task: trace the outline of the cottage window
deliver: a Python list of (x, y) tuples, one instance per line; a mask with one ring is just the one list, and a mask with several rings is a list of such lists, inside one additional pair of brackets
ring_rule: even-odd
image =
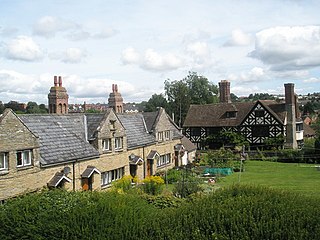
[(163, 141), (163, 132), (158, 132), (158, 141)]
[(252, 126), (252, 136), (255, 137), (268, 137), (269, 135), (269, 128), (268, 126), (258, 125), (256, 126)]
[(118, 137), (116, 138), (115, 139), (115, 150), (121, 150), (123, 147), (123, 138), (122, 137)]
[(226, 114), (226, 118), (236, 118), (236, 111), (227, 111)]
[(163, 166), (170, 163), (171, 161), (171, 154), (169, 153), (170, 154), (161, 155), (159, 159), (157, 159), (157, 165), (158, 167)]
[(0, 171), (4, 170), (8, 170), (8, 154), (6, 153), (0, 153)]
[(17, 167), (20, 167), (27, 166), (31, 165), (32, 155), (32, 154), (31, 150), (25, 150), (23, 151), (18, 151), (16, 155), (17, 157)]
[(123, 166), (122, 168), (120, 168), (104, 172), (101, 173), (101, 186), (105, 186), (111, 184), (111, 182), (121, 179), (124, 175), (125, 171)]
[(170, 140), (170, 130), (166, 131), (165, 132), (165, 140)]
[(255, 112), (255, 116), (258, 117), (263, 117), (264, 115), (264, 110), (256, 110)]
[(111, 151), (111, 139), (105, 139), (102, 141), (102, 145), (103, 151)]

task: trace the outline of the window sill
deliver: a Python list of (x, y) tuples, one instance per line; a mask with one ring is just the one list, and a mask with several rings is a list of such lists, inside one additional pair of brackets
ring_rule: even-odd
[(157, 166), (157, 169), (160, 169), (165, 168), (171, 165), (171, 163), (167, 163), (167, 164), (159, 166)]
[(7, 169), (2, 169), (4, 170), (0, 170), (0, 176), (3, 175), (5, 175), (9, 173), (9, 170)]
[(105, 185), (101, 185), (101, 189), (106, 189), (111, 187), (111, 183)]
[(33, 165), (30, 165), (26, 166), (17, 166), (17, 171), (30, 169), (33, 168)]
[(115, 152), (123, 152), (123, 149), (115, 149)]
[(103, 150), (103, 154), (107, 154), (112, 153), (112, 150)]

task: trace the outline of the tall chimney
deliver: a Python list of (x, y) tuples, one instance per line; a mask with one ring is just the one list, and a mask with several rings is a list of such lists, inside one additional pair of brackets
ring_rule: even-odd
[(56, 87), (58, 84), (57, 76), (54, 76), (54, 86)]
[(63, 77), (59, 76), (59, 87), (62, 87), (62, 78)]
[(285, 85), (284, 83), (285, 91), (285, 106), (287, 114), (286, 136), (286, 147), (288, 148), (297, 149), (296, 132), (296, 100), (294, 90), (294, 84), (292, 83), (286, 83)]
[(230, 88), (230, 82), (227, 80), (221, 80), (219, 83), (219, 95), (220, 103), (231, 103)]

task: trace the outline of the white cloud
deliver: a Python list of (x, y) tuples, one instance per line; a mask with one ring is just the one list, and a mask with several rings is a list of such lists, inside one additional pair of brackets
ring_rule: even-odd
[(255, 67), (250, 70), (251, 71), (245, 72), (243, 72), (239, 74), (229, 74), (227, 77), (227, 79), (234, 81), (239, 81), (243, 83), (247, 83), (258, 82), (265, 80), (267, 77), (267, 75), (264, 69), (259, 67)]
[(320, 26), (297, 26), (293, 27), (277, 27), (266, 29), (257, 33), (256, 38), (255, 50), (248, 55), (262, 61), (262, 62), (271, 66), (271, 70), (279, 71), (288, 70), (296, 70), (317, 67), (320, 65)]
[(303, 80), (304, 83), (320, 83), (320, 78), (311, 77), (311, 78)]
[(152, 49), (147, 49), (145, 52), (142, 65), (143, 68), (154, 71), (161, 71), (172, 70), (177, 69), (183, 65), (183, 63), (182, 59), (171, 53), (169, 53), (162, 55)]
[(78, 48), (67, 48), (63, 54), (63, 56), (62, 61), (68, 63), (77, 63), (82, 62), (85, 57), (86, 57), (86, 53), (80, 49)]
[(34, 34), (37, 35), (49, 38), (53, 37), (59, 32), (66, 32), (65, 36), (69, 39), (75, 41), (85, 40), (90, 38), (101, 39), (109, 38), (117, 33), (115, 29), (108, 27), (103, 27), (99, 30), (93, 33), (94, 30), (90, 28), (88, 29), (81, 24), (76, 23), (72, 21), (64, 19), (51, 16), (45, 16), (41, 18), (34, 24), (33, 29)]
[(123, 50), (121, 58), (122, 63), (127, 64), (138, 64), (140, 60), (140, 54), (134, 49), (135, 48), (129, 47), (124, 50)]
[(194, 42), (187, 45), (186, 50), (190, 57), (191, 55), (190, 64), (189, 62), (190, 67), (195, 69), (200, 70), (210, 67), (215, 63), (213, 59), (212, 60), (211, 52), (210, 48), (207, 43), (202, 41), (197, 41), (199, 42)]
[(38, 44), (33, 41), (33, 39), (27, 36), (18, 36), (18, 37), (12, 40), (7, 44), (6, 49), (6, 57), (10, 59), (16, 60), (27, 61), (32, 62), (30, 61), (35, 61), (39, 60), (43, 57), (43, 53)]
[(77, 24), (71, 21), (69, 21), (51, 16), (44, 16), (36, 22), (33, 28), (33, 30), (34, 34), (46, 37), (54, 37), (57, 32), (64, 31), (77, 28)]
[(49, 55), (50, 59), (57, 60), (61, 61), (65, 63), (71, 63), (73, 64), (83, 62), (87, 56), (87, 52), (81, 49), (77, 48), (70, 47), (72, 48), (68, 48), (62, 52), (51, 52)]
[(152, 71), (168, 71), (177, 69), (183, 66), (184, 62), (182, 58), (172, 53), (161, 54), (150, 48), (145, 51), (144, 54), (141, 54), (133, 48), (131, 47), (127, 47), (122, 53), (121, 59), (122, 63), (127, 64), (134, 64), (144, 69)]
[(0, 25), (0, 36), (7, 37), (11, 36), (17, 33), (18, 31), (18, 29), (13, 27), (1, 27)]
[(241, 29), (236, 29), (232, 31), (231, 39), (224, 43), (224, 46), (246, 46), (251, 44), (252, 42), (252, 36), (243, 32)]

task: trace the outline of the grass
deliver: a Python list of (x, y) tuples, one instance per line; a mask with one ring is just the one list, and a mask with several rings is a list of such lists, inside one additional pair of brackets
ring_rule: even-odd
[(245, 171), (241, 173), (234, 173), (231, 175), (224, 178), (219, 182), (219, 186), (223, 187), (232, 185), (236, 183), (244, 184), (248, 184), (259, 185), (270, 187), (275, 189), (279, 189), (286, 190), (310, 196), (320, 196), (320, 171), (317, 171), (316, 165), (312, 164), (284, 163), (273, 162), (263, 161), (247, 161), (245, 164)]

